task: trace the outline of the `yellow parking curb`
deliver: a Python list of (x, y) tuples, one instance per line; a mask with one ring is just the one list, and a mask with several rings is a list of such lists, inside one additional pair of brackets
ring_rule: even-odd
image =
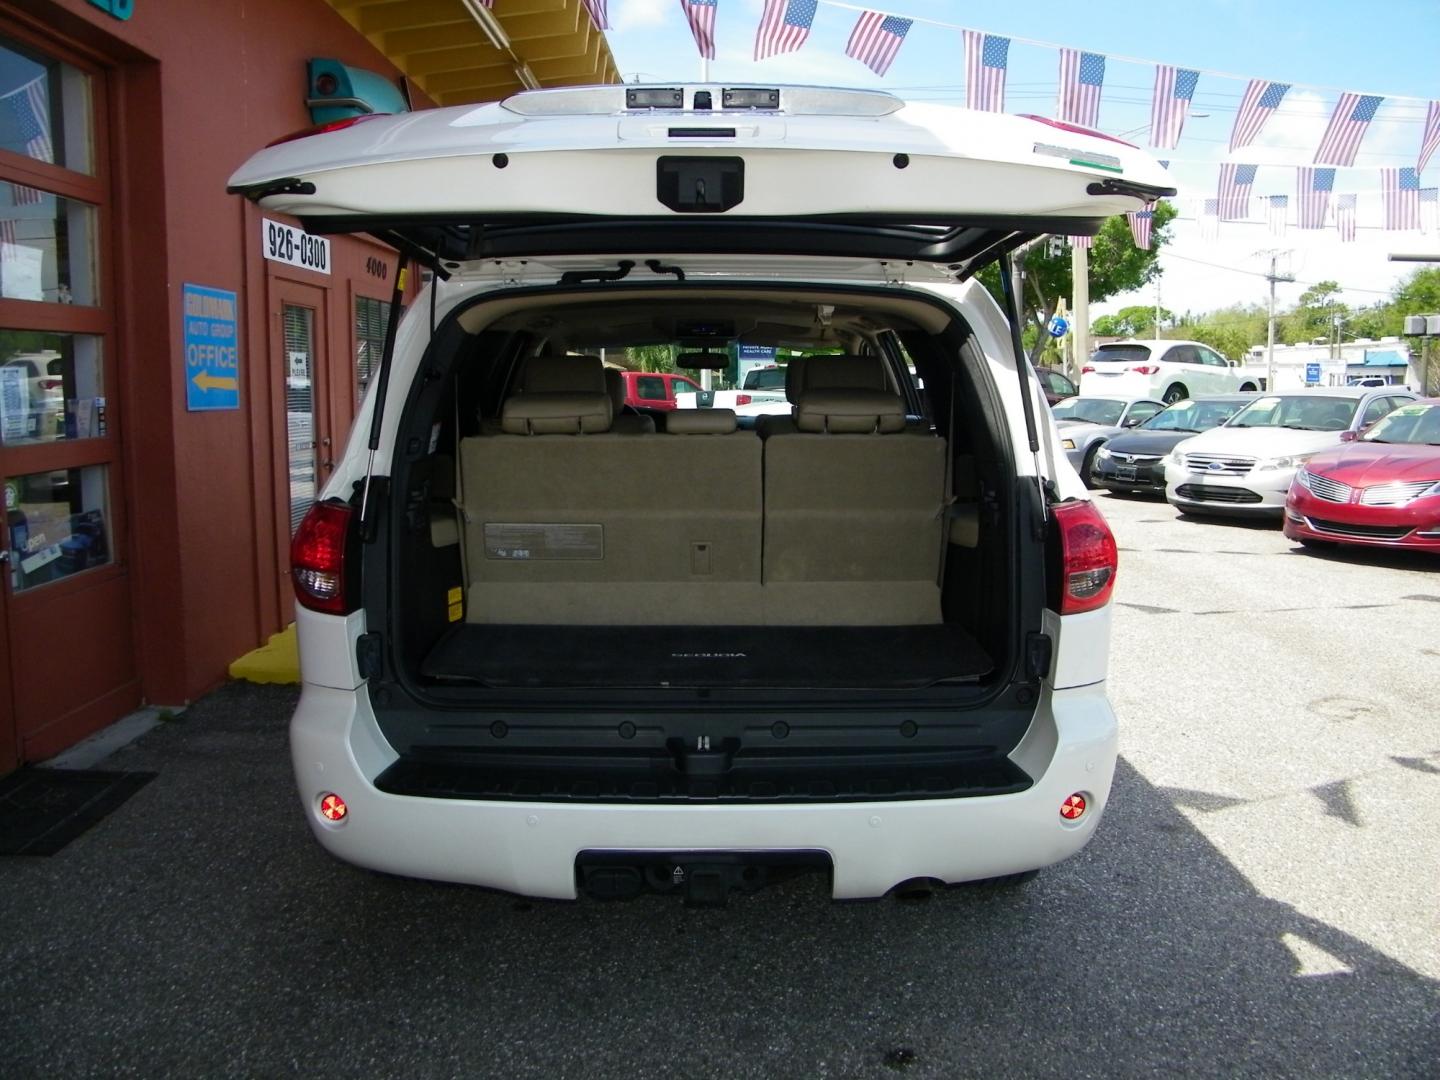
[(271, 636), (267, 644), (246, 654), (232, 663), (229, 668), (229, 676), (261, 684), (299, 684), (300, 674), (295, 624), (291, 623), (282, 631)]

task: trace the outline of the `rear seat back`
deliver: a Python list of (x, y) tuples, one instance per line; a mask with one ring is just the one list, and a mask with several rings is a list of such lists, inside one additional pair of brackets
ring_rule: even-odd
[(764, 483), (764, 589), (766, 612), (789, 612), (788, 622), (839, 625), (906, 625), (942, 621), (939, 588), (945, 443), (938, 436), (905, 437), (905, 408), (899, 395), (890, 390), (881, 360), (870, 357), (811, 357), (807, 359), (795, 408), (796, 433), (779, 433), (765, 442)]
[(656, 430), (655, 422), (652, 417), (627, 410), (626, 403), (627, 394), (624, 378), (619, 370), (606, 367), (604, 371), (606, 387), (611, 399), (613, 419), (610, 431), (619, 434), (653, 434)]

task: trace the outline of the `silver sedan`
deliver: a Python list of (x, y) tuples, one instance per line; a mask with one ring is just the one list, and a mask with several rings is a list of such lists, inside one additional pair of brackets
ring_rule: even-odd
[(1088, 488), (1093, 486), (1091, 473), (1096, 453), (1103, 444), (1124, 430), (1135, 427), (1165, 408), (1162, 402), (1147, 398), (1095, 397), (1078, 396), (1062, 400), (1051, 407), (1067, 457)]

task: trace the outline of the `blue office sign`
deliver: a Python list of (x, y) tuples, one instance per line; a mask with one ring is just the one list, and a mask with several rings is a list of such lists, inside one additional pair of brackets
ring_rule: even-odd
[(1305, 369), (1305, 381), (1309, 384), (1318, 384), (1321, 378), (1321, 364), (1318, 362), (1307, 362)]
[(237, 298), (236, 292), (186, 283), (183, 287), (184, 353), (184, 371), (187, 410), (192, 411), (234, 410), (239, 408), (239, 366)]
[(1062, 338), (1068, 333), (1070, 328), (1069, 321), (1062, 316), (1056, 315), (1050, 321), (1047, 328), (1050, 336), (1057, 339)]
[(770, 346), (756, 345), (740, 343), (738, 347), (738, 359), (743, 360), (759, 360), (773, 362), (776, 356), (776, 349)]

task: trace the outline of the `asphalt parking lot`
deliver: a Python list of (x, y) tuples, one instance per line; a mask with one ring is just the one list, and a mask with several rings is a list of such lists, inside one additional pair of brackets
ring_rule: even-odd
[(1435, 1076), (1440, 1068), (1440, 852), (1434, 823), (1440, 800), (1440, 561), (1367, 554), (1318, 557), (1289, 544), (1275, 528), (1185, 521), (1163, 503), (1099, 496), (1121, 544), (1111, 691), (1123, 725), (1123, 757), (1106, 822), (1088, 850), (1021, 889), (961, 888), (921, 901), (832, 904), (818, 878), (799, 879), (710, 910), (687, 910), (668, 897), (611, 905), (550, 903), (368, 874), (333, 861), (311, 842), (294, 799), (283, 732), (295, 691), (232, 684), (112, 757), (107, 767), (159, 770), (157, 780), (56, 857), (0, 859), (0, 1074), (655, 1077), (1118, 1076)]

